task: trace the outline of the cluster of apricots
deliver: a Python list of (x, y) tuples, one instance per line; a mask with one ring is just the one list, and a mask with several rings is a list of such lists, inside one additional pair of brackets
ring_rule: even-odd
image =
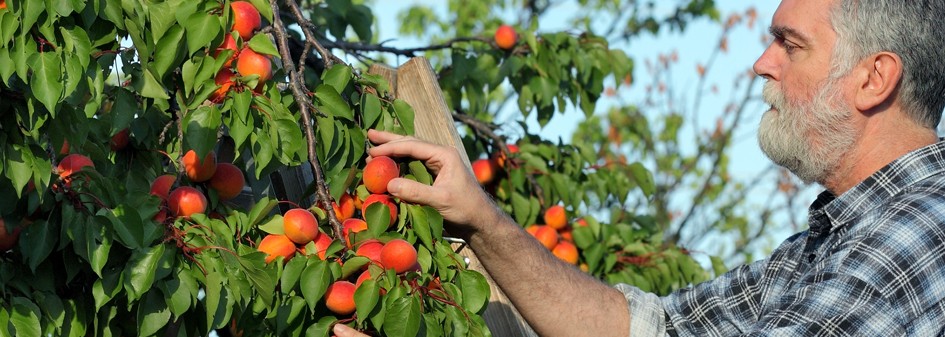
[[(225, 35), (224, 42), (215, 50), (214, 57), (218, 56), (226, 50), (232, 51), (221, 70), (215, 76), (214, 81), (219, 87), (213, 92), (209, 98), (211, 102), (220, 102), (237, 82), (237, 73), (242, 80), (250, 81), (254, 75), (257, 79), (255, 90), (261, 90), (265, 82), (272, 78), (272, 63), (269, 56), (258, 53), (249, 47), (248, 43), (262, 24), (262, 19), (260, 13), (251, 3), (244, 1), (235, 1), (229, 4), (233, 14), (233, 21), (231, 32)], [(233, 72), (234, 59), (236, 73)], [(232, 33), (236, 33), (237, 39)]]
[(208, 199), (199, 187), (204, 186), (207, 191), (214, 190), (220, 201), (226, 201), (234, 198), (240, 194), (245, 184), (245, 177), (242, 171), (236, 166), (230, 163), (217, 163), (215, 152), (211, 151), (203, 158), (199, 158), (195, 151), (189, 150), (182, 158), (182, 173), (191, 185), (181, 184), (177, 188), (173, 188), (179, 177), (173, 174), (166, 174), (159, 176), (152, 181), (150, 193), (163, 200), (161, 209), (154, 218), (158, 222), (163, 222), (169, 216), (173, 218), (190, 218), (193, 214), (206, 213), (208, 206)]
[[(472, 170), (478, 182), (483, 186), (487, 186), (497, 181), (504, 171), (506, 167), (506, 164), (510, 162), (501, 151), (496, 153), (496, 154), (488, 158), (477, 159), (471, 163)], [(507, 147), (507, 153), (514, 154), (519, 152), (519, 146), (510, 143)]]
[[(573, 265), (577, 265), (579, 260), (579, 252), (573, 240), (572, 232), (573, 228), (568, 222), (567, 212), (563, 206), (559, 205), (555, 205), (547, 209), (543, 215), (544, 224), (537, 224), (526, 227), (526, 231), (534, 237), (545, 247), (551, 251), (553, 255), (564, 261)], [(578, 219), (573, 226), (588, 226), (587, 222), (583, 219)]]
[[(339, 280), (334, 282), (327, 288), (324, 298), (327, 308), (338, 315), (350, 315), (355, 311), (354, 292), (364, 281), (372, 278), (367, 265), (375, 265), (385, 270), (392, 269), (398, 274), (419, 270), (417, 259), (417, 249), (408, 241), (398, 238), (383, 241), (376, 239), (358, 241), (356, 233), (369, 229), (364, 218), (370, 205), (378, 203), (387, 207), (390, 213), (388, 228), (395, 224), (398, 216), (398, 206), (395, 201), (387, 192), (387, 185), (389, 181), (400, 176), (400, 166), (390, 157), (376, 157), (367, 164), (362, 172), (362, 185), (369, 195), (362, 200), (354, 194), (344, 193), (333, 205), (333, 211), (338, 220), (342, 222), (342, 238), (336, 239), (321, 229), (316, 213), (321, 213), (319, 208), (315, 213), (310, 209), (296, 208), (287, 211), (283, 216), (283, 234), (269, 234), (260, 241), (256, 249), (267, 254), (266, 262), (270, 263), (281, 257), (286, 261), (298, 254), (310, 256), (314, 255), (323, 260), (334, 258), (340, 264), (344, 263), (339, 256), (326, 256), (329, 246), (335, 241), (339, 241), (346, 249), (339, 255), (348, 257), (359, 256), (366, 258), (369, 262), (354, 281), (348, 280)], [(305, 251), (310, 242), (314, 244), (314, 254)]]

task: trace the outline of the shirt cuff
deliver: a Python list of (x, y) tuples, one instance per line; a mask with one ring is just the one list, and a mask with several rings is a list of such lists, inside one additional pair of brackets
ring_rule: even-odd
[(630, 327), (628, 336), (639, 337), (666, 336), (665, 317), (665, 312), (659, 299), (656, 295), (644, 292), (633, 286), (621, 283), (616, 285), (615, 288), (623, 293), (628, 303), (628, 307), (630, 314)]

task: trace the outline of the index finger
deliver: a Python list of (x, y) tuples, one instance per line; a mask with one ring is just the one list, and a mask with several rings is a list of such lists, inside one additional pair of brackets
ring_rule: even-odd
[(367, 150), (372, 157), (382, 156), (403, 157), (411, 157), (418, 160), (427, 161), (435, 157), (445, 149), (444, 147), (416, 139), (412, 137), (404, 136), (372, 129), (368, 131), (368, 137), (371, 143), (380, 144)]

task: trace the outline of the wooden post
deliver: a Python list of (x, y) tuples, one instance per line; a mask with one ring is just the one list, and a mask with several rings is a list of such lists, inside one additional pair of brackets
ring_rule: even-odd
[[(451, 112), (443, 97), (435, 74), (428, 60), (422, 57), (415, 57), (396, 69), (383, 65), (376, 64), (371, 66), (368, 72), (384, 76), (391, 84), (394, 96), (407, 102), (415, 110), (415, 137), (436, 144), (455, 147), (460, 154), (468, 170), (472, 172), (470, 162), (454, 123)], [(469, 268), (479, 272), (487, 278), (491, 291), (490, 302), (483, 317), (494, 336), (537, 336), (520, 315), (507, 297), (485, 270), (471, 249), (463, 249), (463, 244), (453, 244), (453, 249), (460, 249), (459, 254), (469, 259)]]

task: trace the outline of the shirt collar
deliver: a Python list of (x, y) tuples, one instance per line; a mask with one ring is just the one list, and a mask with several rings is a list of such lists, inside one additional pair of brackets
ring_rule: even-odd
[[(888, 164), (840, 196), (835, 196), (829, 191), (823, 191), (810, 206), (809, 224), (812, 234), (816, 235), (832, 231), (849, 222), (857, 216), (885, 202), (906, 188), (928, 177), (945, 172), (945, 143), (941, 138), (939, 142), (914, 150)], [(826, 219), (822, 218), (825, 214)]]

